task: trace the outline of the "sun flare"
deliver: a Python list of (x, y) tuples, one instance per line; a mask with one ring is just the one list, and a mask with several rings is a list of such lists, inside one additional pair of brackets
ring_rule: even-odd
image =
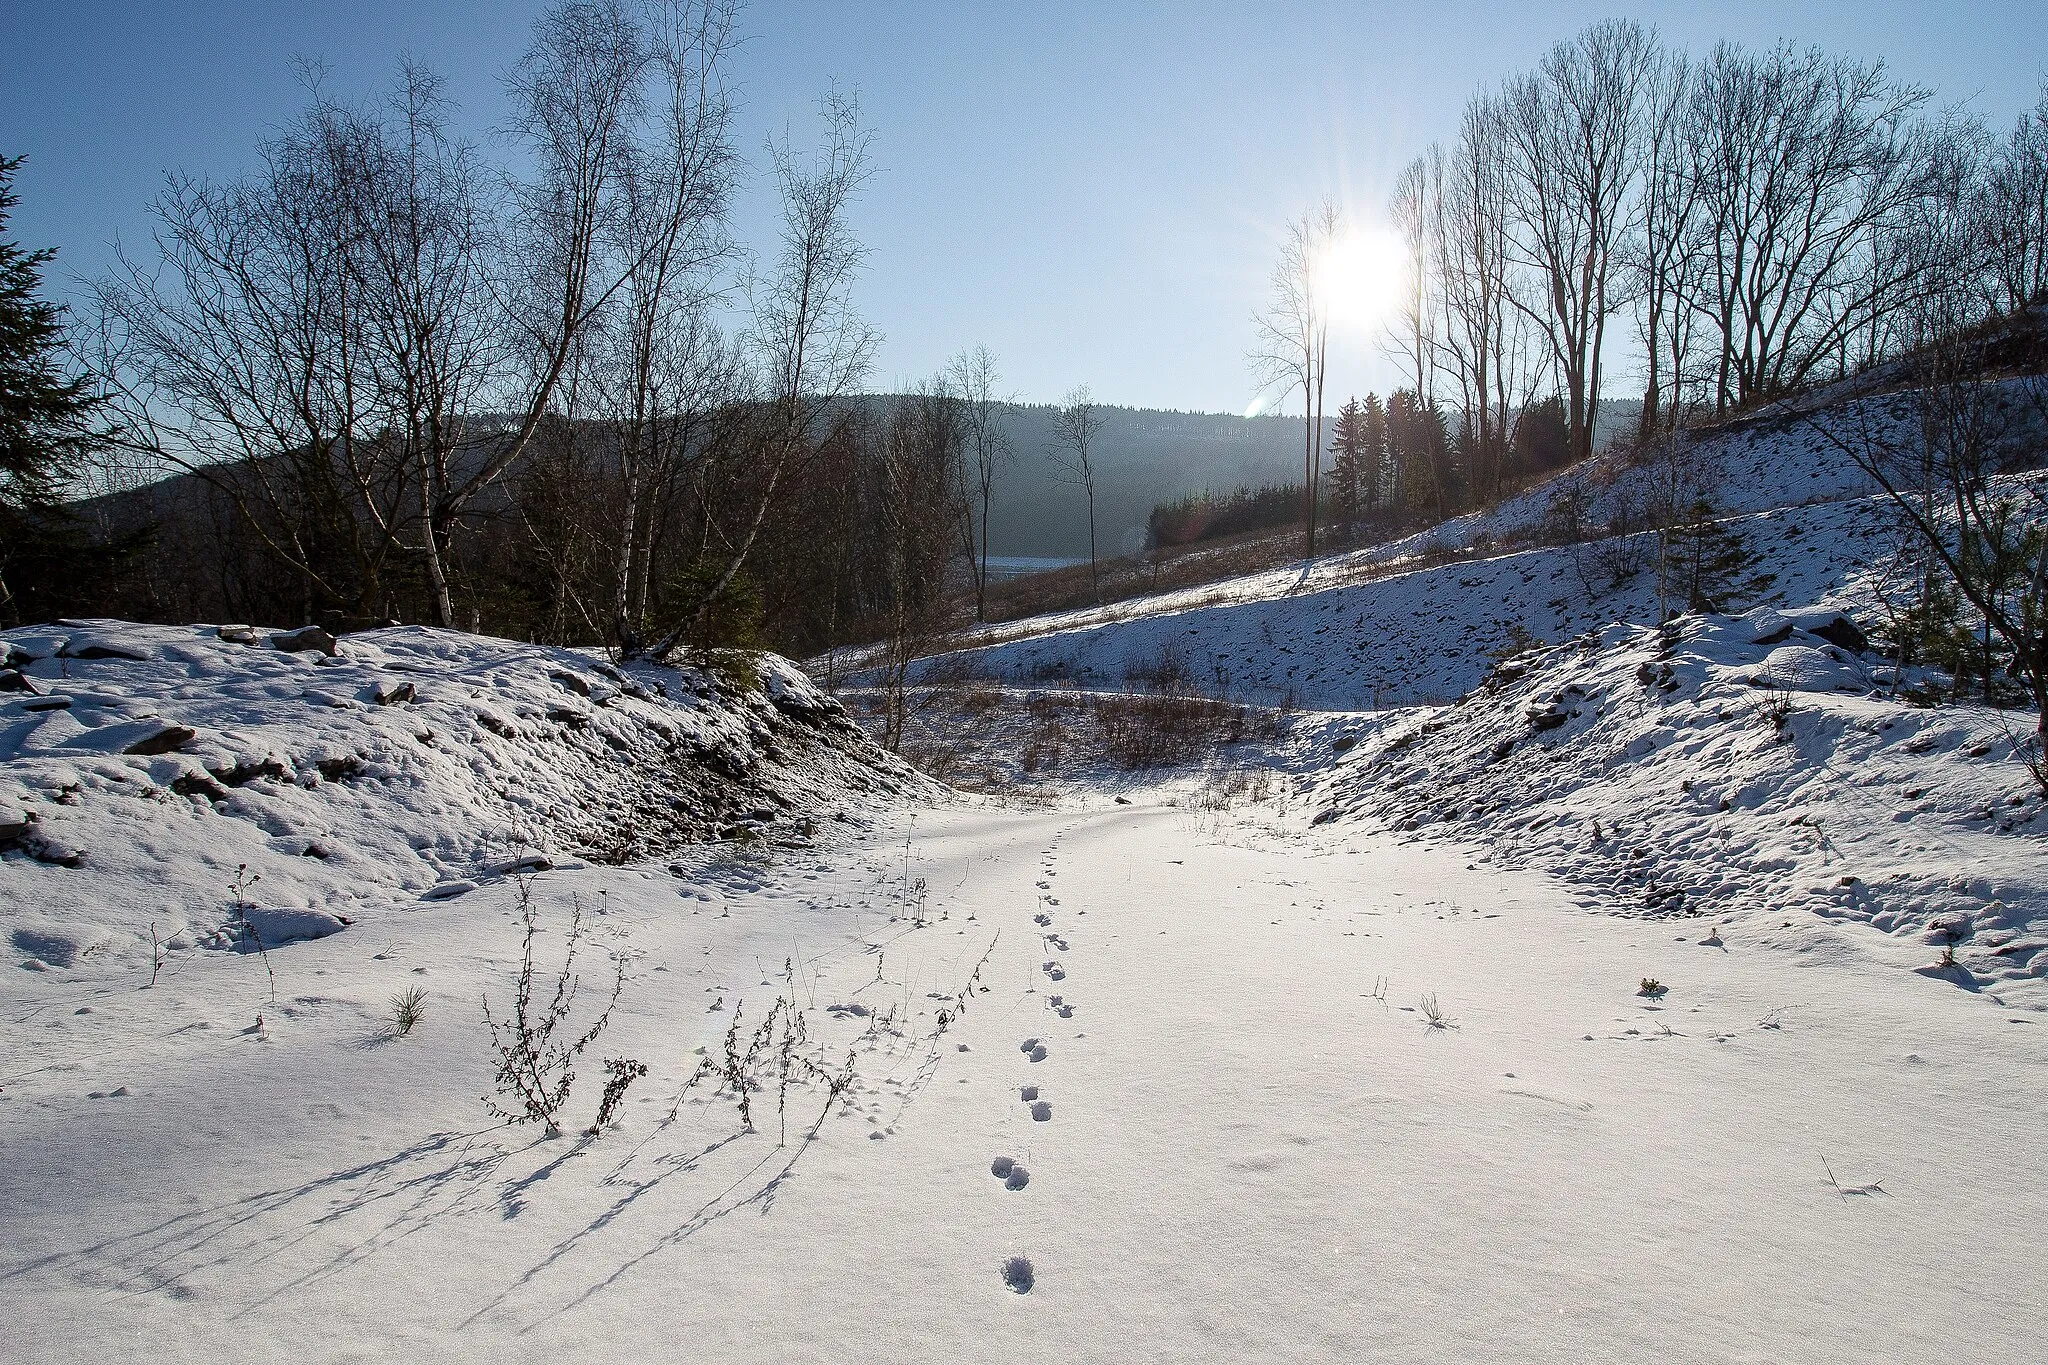
[(1357, 229), (1336, 238), (1324, 251), (1320, 265), (1320, 284), (1331, 317), (1338, 325), (1363, 330), (1377, 325), (1391, 317), (1399, 304), (1407, 274), (1406, 254), (1400, 239), (1385, 231)]

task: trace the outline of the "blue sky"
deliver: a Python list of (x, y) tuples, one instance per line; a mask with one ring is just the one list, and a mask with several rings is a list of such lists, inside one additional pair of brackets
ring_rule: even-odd
[[(1549, 44), (1615, 8), (1544, 1), (1450, 9), (1411, 3), (954, 3), (758, 0), (744, 16), (749, 40), (734, 68), (743, 101), (742, 146), (757, 161), (771, 131), (804, 131), (817, 93), (833, 83), (857, 89), (875, 130), (878, 171), (857, 222), (873, 253), (860, 302), (886, 337), (876, 378), (881, 385), (918, 378), (976, 341), (991, 345), (1020, 396), (1045, 401), (1084, 381), (1105, 401), (1210, 410), (1242, 409), (1255, 393), (1245, 355), (1281, 225), (1326, 192), (1374, 214), (1395, 171), (1431, 139), (1451, 132), (1468, 93), (1534, 61)], [(165, 167), (229, 175), (247, 162), (254, 139), (303, 103), (292, 69), (296, 54), (323, 60), (338, 91), (371, 89), (406, 51), (445, 71), (474, 134), (484, 137), (503, 112), (496, 77), (518, 54), (539, 0), (355, 0), (342, 4), (0, 0), (0, 152), (28, 154), (13, 231), (26, 244), (60, 247), (57, 287), (105, 268), (112, 240), (146, 243), (146, 206)], [(1872, 58), (2003, 125), (2034, 100), (2048, 52), (2048, 4), (1645, 4), (1628, 12), (1697, 51), (1721, 36), (1758, 44), (1786, 37)], [(1354, 336), (1339, 348), (1332, 386), (1348, 392), (1393, 382), (1369, 337)], [(766, 248), (773, 203), (755, 193), (741, 205), (742, 232)]]

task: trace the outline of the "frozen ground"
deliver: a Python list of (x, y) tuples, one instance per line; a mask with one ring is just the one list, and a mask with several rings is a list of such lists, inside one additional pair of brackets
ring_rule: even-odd
[[(1474, 850), (1308, 821), (1306, 800), (1204, 813), (1142, 797), (1035, 812), (957, 805), (799, 848), (712, 849), (676, 866), (556, 870), (531, 884), (557, 946), (571, 897), (592, 911), (593, 946), (630, 960), (618, 1016), (596, 1051), (649, 1062), (618, 1126), (593, 1139), (490, 1126), (477, 1099), (490, 1083), (479, 995), (506, 991), (519, 951), (513, 882), (275, 952), (277, 1006), (257, 960), (220, 955), (184, 960), (151, 990), (133, 963), (8, 976), (0, 1288), (12, 1359), (482, 1359), (607, 1356), (767, 1360), (1810, 1360), (2030, 1358), (2048, 1293), (2038, 1237), (2048, 1207), (2042, 1019), (1902, 969), (1908, 950), (1871, 928), (1801, 913), (1797, 949), (1750, 929), (1591, 915), (1542, 873), (1493, 865)], [(752, 1096), (758, 1132), (740, 1133), (730, 1094), (681, 1089), (698, 1057), (779, 997), (796, 999), (823, 1057), (853, 1056), (856, 1078), (838, 1105), (800, 1086), (781, 1146), (772, 1086)], [(412, 982), (429, 989), (429, 1014), (410, 1038), (387, 1035), (384, 998)], [(584, 1080), (571, 1119), (588, 1122), (596, 1085)]]

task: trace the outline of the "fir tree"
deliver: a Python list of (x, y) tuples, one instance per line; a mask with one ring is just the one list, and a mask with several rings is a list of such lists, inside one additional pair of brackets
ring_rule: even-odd
[(1362, 510), (1361, 500), (1364, 483), (1365, 431), (1364, 411), (1356, 398), (1347, 400), (1337, 413), (1332, 442), (1332, 461), (1329, 479), (1329, 508), (1332, 530), (1347, 544), (1353, 542)]
[(1369, 393), (1363, 405), (1361, 424), (1361, 497), (1364, 512), (1370, 514), (1380, 509), (1386, 501), (1390, 486), (1388, 426), (1385, 407), (1376, 393)]
[(1741, 610), (1770, 588), (1776, 576), (1761, 571), (1761, 561), (1742, 534), (1716, 516), (1713, 507), (1703, 499), (1695, 499), (1671, 532), (1679, 550), (1678, 570), (1689, 610), (1726, 613)]
[(98, 420), (99, 402), (84, 375), (67, 375), (61, 361), (65, 328), (64, 309), (41, 298), (43, 269), (54, 256), (54, 249), (28, 251), (5, 236), (11, 210), (19, 202), (12, 183), (23, 158), (0, 157), (0, 624), (23, 620), (24, 609), (56, 599), (86, 600), (111, 567), (108, 548), (93, 546), (80, 524), (60, 507), (62, 497), (87, 458), (108, 440)]

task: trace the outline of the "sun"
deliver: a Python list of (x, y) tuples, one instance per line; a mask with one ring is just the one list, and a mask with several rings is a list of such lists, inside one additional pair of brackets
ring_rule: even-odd
[(1378, 326), (1393, 315), (1401, 299), (1409, 268), (1402, 242), (1390, 232), (1356, 228), (1336, 238), (1322, 253), (1318, 282), (1331, 319), (1340, 326), (1362, 330)]

